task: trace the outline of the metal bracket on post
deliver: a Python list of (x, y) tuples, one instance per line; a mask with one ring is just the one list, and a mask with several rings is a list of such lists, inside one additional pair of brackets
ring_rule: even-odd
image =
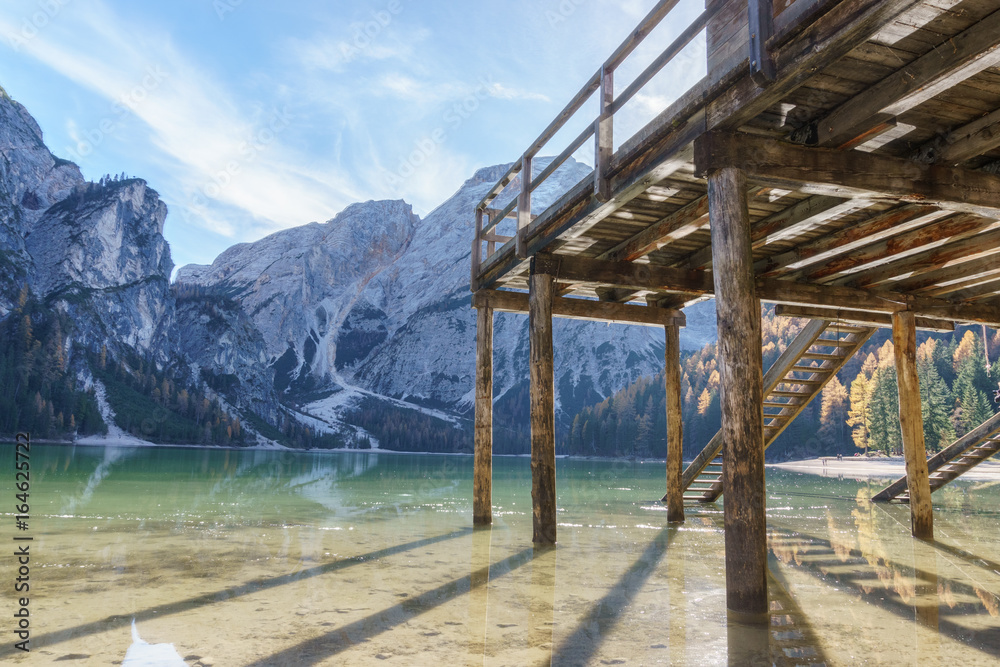
[(600, 80), (599, 103), (599, 115), (595, 123), (595, 168), (594, 197), (601, 202), (607, 202), (611, 197), (611, 190), (608, 175), (613, 148), (613, 120), (612, 107), (614, 100), (613, 70), (605, 67), (601, 70)]
[(525, 236), (525, 231), (531, 220), (531, 158), (529, 154), (525, 154), (522, 158), (522, 163), (520, 172), (521, 184), (521, 189), (518, 196), (517, 213), (516, 254), (518, 258), (523, 259), (528, 257)]
[(776, 69), (768, 48), (767, 43), (773, 34), (773, 11), (772, 0), (748, 0), (749, 25), (750, 67), (751, 76), (755, 83), (762, 86), (774, 81), (776, 77)]

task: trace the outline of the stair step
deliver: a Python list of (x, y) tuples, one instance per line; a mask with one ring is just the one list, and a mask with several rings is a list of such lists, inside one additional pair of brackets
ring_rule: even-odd
[(806, 366), (796, 365), (790, 368), (791, 371), (802, 372), (824, 373), (828, 373), (833, 370), (829, 368), (810, 366)]
[(813, 393), (810, 391), (801, 391), (779, 390), (773, 390), (767, 395), (772, 396), (802, 397), (811, 395)]
[(788, 378), (787, 377), (779, 381), (779, 385), (782, 384), (794, 384), (817, 385), (822, 384), (826, 381), (822, 379), (810, 379)]
[(814, 343), (814, 345), (834, 347), (853, 347), (857, 345), (857, 341), (826, 339), (817, 339)]
[(816, 352), (807, 352), (800, 356), (800, 359), (810, 359), (836, 361), (844, 360), (844, 355)]
[(790, 402), (786, 403), (782, 403), (765, 401), (763, 403), (763, 407), (782, 408), (798, 407), (801, 404)]

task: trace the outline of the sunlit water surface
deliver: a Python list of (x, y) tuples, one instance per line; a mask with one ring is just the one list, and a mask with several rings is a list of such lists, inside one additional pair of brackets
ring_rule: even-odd
[[(883, 480), (833, 479), (768, 470), (771, 627), (757, 631), (726, 624), (721, 504), (688, 509), (684, 526), (665, 528), (663, 464), (565, 460), (558, 461), (559, 545), (554, 549), (532, 550), (529, 460), (497, 457), (494, 464), (494, 523), (492, 529), (471, 530), (471, 457), (356, 453), (301, 453), (170, 448), (139, 449), (36, 446), (31, 450), (31, 654), (14, 651), (12, 633), (4, 632), (0, 662), (118, 665), (131, 644), (130, 623), (151, 643), (172, 643), (188, 665), (341, 665), (724, 664), (996, 664), (1000, 656), (1000, 483), (961, 481), (935, 493), (935, 543), (910, 539), (907, 507), (869, 504)], [(12, 464), (0, 478), (2, 497), (14, 503)], [(4, 507), (3, 540), (11, 545), (14, 514)], [(0, 558), (3, 582), (14, 581), (13, 557)], [(10, 584), (4, 582), (2, 604), (14, 611)], [(3, 445), (3, 460), (13, 460), (13, 446)]]

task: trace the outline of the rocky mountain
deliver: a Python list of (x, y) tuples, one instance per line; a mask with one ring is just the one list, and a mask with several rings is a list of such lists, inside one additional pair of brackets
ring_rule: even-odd
[[(332, 427), (351, 419), (352, 412), (376, 399), (392, 406), (439, 410), (438, 417), (468, 415), (472, 410), (475, 342), (475, 312), (471, 309), (468, 282), (473, 207), (507, 168), (507, 164), (479, 170), (456, 194), (421, 221), (402, 200), (353, 204), (332, 220), (280, 232), (254, 243), (236, 245), (219, 256), (211, 266), (189, 265), (178, 270), (177, 283), (222, 291), (237, 300), (264, 336), (278, 388), (306, 414)], [(559, 420), (566, 426), (579, 409), (662, 367), (663, 332), (652, 328), (558, 320), (554, 326)], [(527, 317), (498, 313), (495, 328), (495, 388), (502, 422), (504, 404), (526, 402), (527, 366)], [(570, 160), (532, 195), (542, 207), (588, 174), (590, 169)], [(694, 350), (714, 338), (714, 313), (710, 304), (692, 309), (681, 343)], [(516, 181), (505, 196), (516, 195)], [(508, 413), (520, 412), (511, 404)]]
[[(144, 438), (192, 437), (197, 440), (253, 442), (252, 429), (240, 427), (241, 410), (254, 412), (265, 425), (279, 423), (278, 404), (270, 370), (263, 364), (260, 335), (238, 308), (234, 312), (216, 299), (190, 294), (179, 309), (169, 280), (173, 265), (163, 231), (168, 208), (142, 179), (107, 176), (97, 183), (87, 182), (76, 165), (53, 156), (45, 145), (41, 129), (25, 108), (0, 89), (0, 320), (5, 351), (0, 358), (0, 434), (29, 427), (44, 438), (86, 435), (116, 426), (113, 422), (135, 422), (126, 431)], [(227, 356), (226, 341), (239, 350)], [(230, 432), (223, 437), (218, 430), (222, 423)], [(207, 432), (202, 428), (208, 419), (214, 420)]]
[[(227, 249), (209, 266), (183, 266), (172, 286), (170, 250), (163, 235), (168, 209), (144, 180), (120, 176), (87, 183), (76, 166), (52, 155), (29, 112), (0, 91), (0, 324), (14, 345), (8, 358), (0, 358), (0, 381), (20, 390), (26, 367), (38, 396), (19, 395), (0, 409), (0, 431), (27, 405), (37, 422), (53, 433), (68, 433), (84, 415), (92, 425), (94, 404), (123, 431), (151, 439), (186, 438), (202, 442), (252, 442), (263, 433), (298, 444), (385, 444), (422, 448), (458, 448), (467, 445), (474, 379), (475, 322), (468, 287), (472, 208), (508, 166), (481, 168), (447, 201), (421, 220), (404, 201), (371, 201), (352, 205), (324, 224), (312, 223)], [(558, 421), (566, 429), (579, 410), (662, 368), (663, 334), (658, 329), (560, 320), (555, 325)], [(527, 317), (498, 313), (495, 330), (495, 381), (499, 438), (511, 452), (525, 449), (527, 427)], [(542, 208), (588, 174), (589, 168), (570, 160), (532, 195)], [(693, 350), (714, 339), (714, 315), (709, 304), (690, 309), (682, 343)], [(59, 383), (94, 395), (86, 411), (52, 388)], [(41, 373), (41, 333), (47, 350), (63, 350), (55, 367)], [(515, 180), (497, 203), (515, 196), (520, 184)]]

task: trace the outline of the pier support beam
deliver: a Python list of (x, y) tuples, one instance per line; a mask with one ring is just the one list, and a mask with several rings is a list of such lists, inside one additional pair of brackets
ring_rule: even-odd
[(768, 619), (764, 461), (762, 404), (763, 394), (760, 311), (755, 289), (745, 173), (740, 169), (725, 166), (709, 173), (708, 182), (717, 319), (722, 418), (724, 503), (727, 604), (731, 619), (760, 624)]
[(491, 307), (485, 306), (477, 309), (477, 345), (476, 368), (474, 475), (473, 521), (474, 525), (489, 525), (492, 521), (492, 425), (493, 383), (493, 329), (494, 313)]
[(533, 542), (537, 544), (554, 544), (556, 540), (556, 491), (554, 409), (554, 381), (552, 329), (553, 275), (537, 270), (545, 266), (534, 256), (531, 261), (531, 270), (529, 288), (530, 391), (532, 497), (533, 513)]
[(892, 315), (894, 352), (897, 374), (900, 422), (906, 469), (911, 519), (911, 531), (914, 538), (933, 539), (933, 517), (927, 459), (924, 440), (919, 383), (916, 368), (916, 333), (914, 313), (900, 310)]
[(681, 406), (681, 386), (679, 330), (678, 325), (667, 325), (665, 329), (665, 373), (667, 442), (666, 467), (666, 482), (667, 522), (672, 523), (681, 523), (685, 521), (683, 504), (682, 459), (683, 432)]

